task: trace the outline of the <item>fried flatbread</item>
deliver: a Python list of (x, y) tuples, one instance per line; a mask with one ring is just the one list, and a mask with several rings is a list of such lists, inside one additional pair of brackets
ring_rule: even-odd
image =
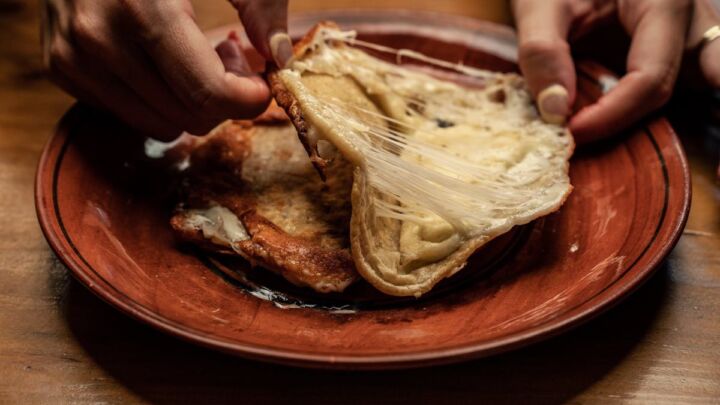
[[(572, 189), (568, 175), (568, 161), (575, 145), (567, 128), (541, 122), (521, 76), (514, 74), (500, 74), (459, 66), (457, 70), (482, 77), (484, 83), (478, 88), (466, 88), (415, 69), (408, 69), (377, 59), (354, 47), (352, 33), (341, 32), (335, 24), (325, 22), (315, 27), (294, 47), (294, 59), (286, 69), (270, 71), (268, 77), (276, 100), (288, 113), (315, 167), (327, 176), (332, 174), (331, 164), (339, 154), (355, 166), (352, 196), (351, 244), (354, 262), (360, 275), (384, 293), (401, 296), (420, 296), (440, 281), (462, 269), (470, 255), (487, 242), (517, 226), (559, 209)], [(328, 142), (341, 153), (334, 154)]]
[(170, 225), (181, 239), (211, 251), (239, 255), (251, 262), (278, 273), (294, 284), (309, 287), (320, 292), (340, 292), (358, 278), (349, 249), (350, 193), (352, 182), (351, 166), (341, 159), (333, 161), (332, 174), (323, 183), (313, 168), (294, 129), (281, 109), (274, 106), (254, 123), (246, 121), (228, 121), (205, 137), (195, 140), (180, 202)]

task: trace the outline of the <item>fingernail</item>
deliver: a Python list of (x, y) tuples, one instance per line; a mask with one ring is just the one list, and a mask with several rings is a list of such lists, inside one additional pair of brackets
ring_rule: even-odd
[(284, 68), (293, 56), (292, 42), (288, 34), (284, 32), (277, 32), (270, 37), (270, 47), (273, 59), (279, 68)]
[(228, 39), (223, 41), (217, 45), (216, 50), (222, 61), (226, 71), (240, 75), (246, 75), (252, 73), (251, 68), (242, 50), (236, 41)]
[(555, 84), (546, 88), (539, 93), (537, 101), (541, 116), (545, 122), (558, 125), (563, 125), (569, 112), (568, 91), (561, 85)]

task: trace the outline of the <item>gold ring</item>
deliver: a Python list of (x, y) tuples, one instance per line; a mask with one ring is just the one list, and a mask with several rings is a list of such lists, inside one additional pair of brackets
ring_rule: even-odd
[(705, 46), (714, 40), (720, 38), (720, 25), (715, 25), (706, 30), (701, 41), (700, 46), (700, 47), (704, 47)]

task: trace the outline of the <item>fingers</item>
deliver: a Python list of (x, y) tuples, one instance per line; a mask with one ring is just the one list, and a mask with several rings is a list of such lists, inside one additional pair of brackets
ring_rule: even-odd
[(517, 0), (512, 3), (517, 26), (519, 47), (519, 63), (521, 70), (527, 81), (529, 89), (536, 100), (542, 117), (548, 123), (563, 124), (570, 111), (575, 95), (576, 80), (574, 66), (566, 38), (572, 18), (571, 10), (561, 1), (547, 1)]
[[(228, 71), (221, 58), (211, 46), (190, 15), (186, 13), (179, 13), (164, 21), (163, 30), (155, 30), (144, 37), (141, 44), (157, 67), (160, 73), (176, 96), (184, 103), (187, 108), (211, 119), (250, 118), (260, 114), (266, 107), (270, 99), (270, 91), (263, 78), (253, 74), (239, 74), (238, 65), (233, 63)], [(233, 55), (236, 60), (240, 55)]]
[(293, 53), (291, 40), (287, 33), (287, 14), (288, 0), (229, 0), (237, 10), (249, 39), (260, 54), (268, 60), (272, 60), (280, 67), (284, 67), (291, 58)]
[(252, 73), (252, 70), (248, 61), (236, 37), (231, 34), (231, 36), (217, 45), (215, 49), (219, 56), (226, 70), (227, 71), (235, 73), (239, 75), (247, 75)]
[(204, 134), (217, 125), (220, 121), (191, 110), (181, 102), (143, 51), (133, 43), (116, 43), (108, 26), (101, 25), (90, 27), (77, 26), (72, 30), (74, 42), (84, 55), (94, 55), (96, 68), (111, 72), (140, 98), (147, 104), (151, 106), (166, 120), (173, 123), (191, 133), (198, 134)]
[(710, 87), (716, 89), (720, 89), (720, 38), (717, 38), (708, 43), (699, 41), (708, 31), (711, 27), (720, 25), (720, 4), (713, 6), (709, 0), (695, 0), (695, 11), (690, 32), (695, 34), (701, 47), (699, 54), (699, 63), (700, 69), (705, 80)]
[(689, 8), (676, 7), (682, 1), (672, 1), (673, 6), (663, 6), (647, 7), (646, 11), (636, 16), (636, 21), (628, 21), (626, 26), (634, 27), (630, 32), (633, 37), (627, 63), (627, 73), (611, 91), (605, 95), (596, 103), (583, 109), (574, 116), (569, 125), (571, 131), (579, 142), (593, 141), (609, 134), (614, 134), (626, 128), (650, 112), (665, 104), (671, 95), (680, 66), (689, 14)]
[[(88, 56), (78, 52), (63, 40), (57, 39), (53, 43), (50, 50), (52, 54), (50, 69), (51, 79), (65, 90), (77, 97), (89, 102), (94, 105), (113, 111), (121, 120), (146, 135), (164, 141), (168, 141), (175, 138), (182, 132), (181, 128), (165, 118), (136, 95), (132, 90), (110, 73), (101, 69)], [(104, 89), (102, 94), (96, 91), (100, 88)]]
[(218, 55), (194, 22), (190, 3), (186, 1), (147, 2), (138, 0), (125, 0), (121, 2), (108, 2), (47, 0), (43, 37), (45, 62), (51, 69), (54, 80), (74, 95), (108, 109), (131, 125), (156, 138), (168, 139), (185, 130), (195, 133), (205, 133), (221, 121), (230, 118), (251, 118), (261, 113), (269, 102), (270, 92), (265, 81), (247, 70), (244, 55), (236, 45), (222, 45)]

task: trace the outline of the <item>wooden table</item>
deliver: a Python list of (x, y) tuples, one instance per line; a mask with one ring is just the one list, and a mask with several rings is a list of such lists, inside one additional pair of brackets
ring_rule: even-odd
[[(708, 147), (693, 108), (670, 107), (670, 112), (688, 150), (693, 174), (693, 206), (686, 232), (667, 261), (644, 287), (622, 304), (583, 327), (555, 339), (513, 353), (463, 364), (422, 370), (366, 373), (307, 371), (240, 360), (181, 342), (125, 317), (89, 293), (72, 278), (47, 245), (36, 222), (33, 200), (33, 180), (40, 151), (60, 116), (74, 101), (43, 79), (38, 42), (37, 1), (27, 1), (23, 7), (0, 6), (0, 209), (0, 364), (0, 403), (131, 402), (276, 402), (301, 399), (314, 402), (366, 403), (444, 400), (454, 403), (503, 402), (555, 403), (559, 402), (720, 403), (720, 189), (713, 179), (717, 157), (702, 151)], [(366, 6), (413, 5), (504, 21), (509, 18), (503, 2), (364, 1)], [(206, 29), (235, 20), (224, 1), (197, 1), (197, 11), (201, 25)], [(292, 9), (315, 8), (323, 1), (296, 1)], [(353, 1), (334, 1), (335, 6)]]

